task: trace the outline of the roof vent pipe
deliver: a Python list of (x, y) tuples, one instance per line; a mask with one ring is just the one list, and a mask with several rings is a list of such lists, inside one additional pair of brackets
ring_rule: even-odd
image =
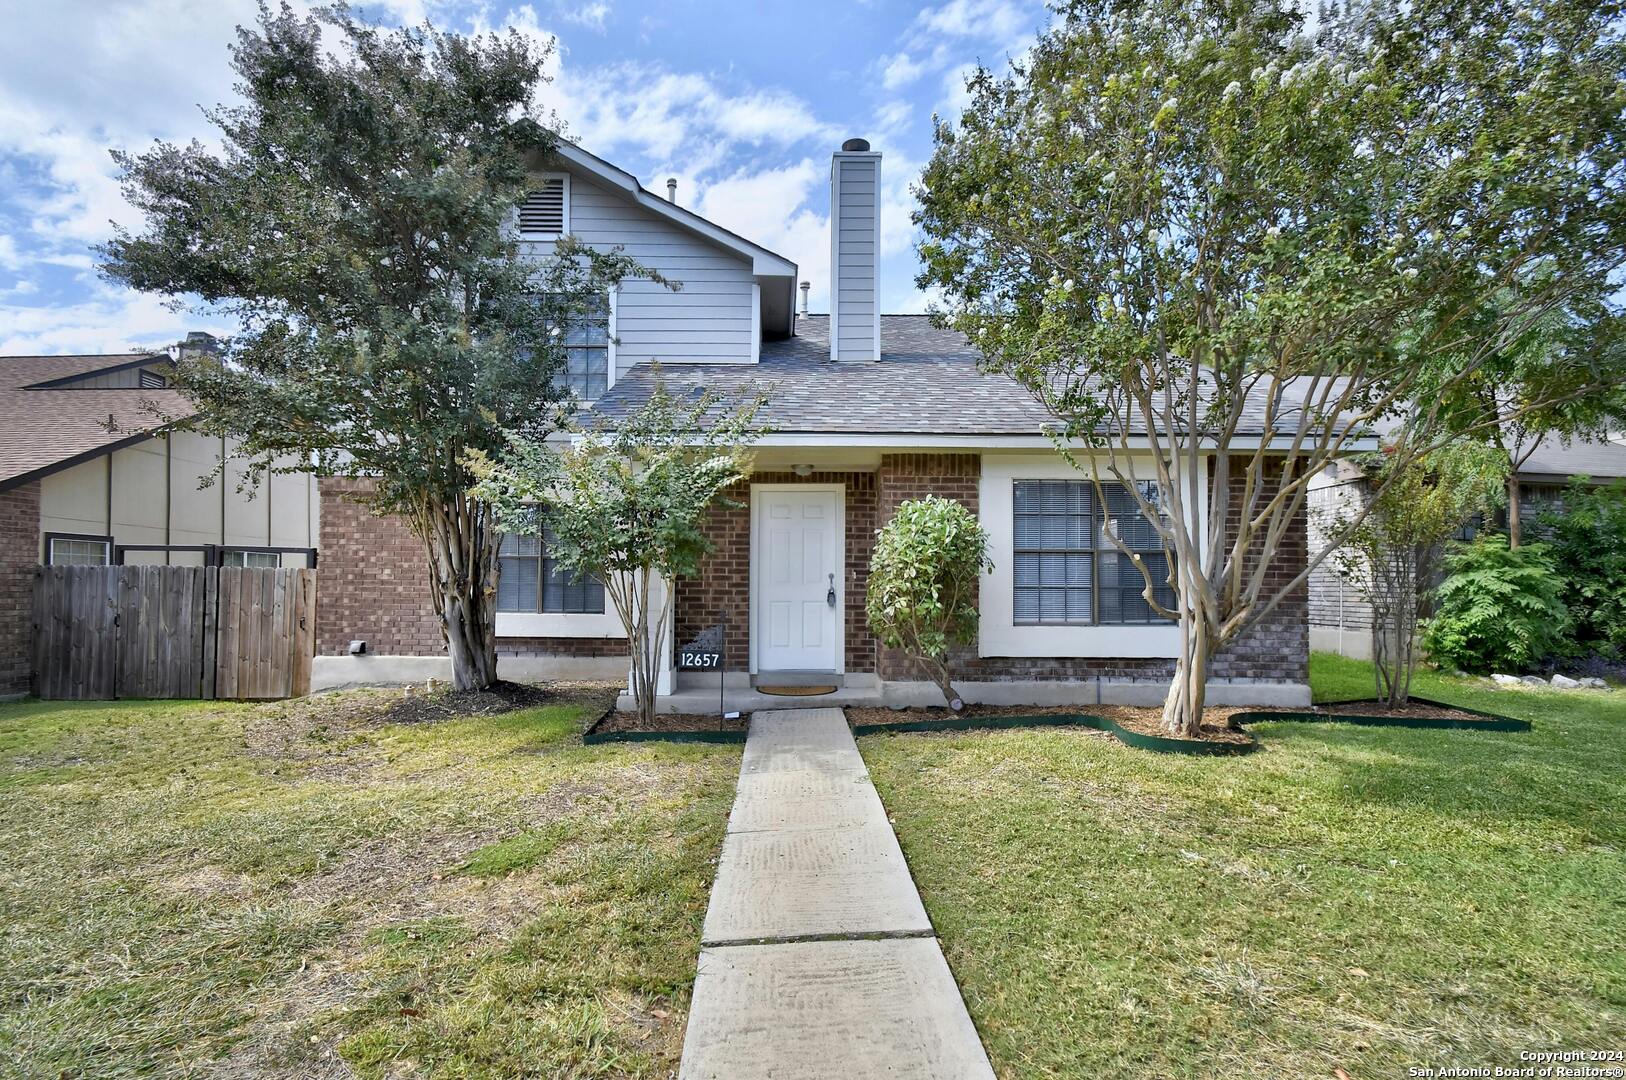
[(811, 282), (803, 280), (800, 284), (801, 299), (800, 314), (805, 317), (809, 314), (809, 299), (811, 286)]
[(675, 177), (669, 177), (666, 182), (667, 188), (667, 196), (669, 202), (675, 204), (678, 181)]

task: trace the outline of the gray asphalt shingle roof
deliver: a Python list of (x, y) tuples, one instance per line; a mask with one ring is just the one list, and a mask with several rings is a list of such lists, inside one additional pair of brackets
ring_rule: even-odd
[[(831, 362), (829, 358), (829, 316), (798, 316), (796, 337), (762, 343), (759, 365), (674, 363), (661, 370), (669, 392), (680, 395), (703, 385), (729, 397), (761, 390), (769, 394), (762, 419), (775, 433), (986, 435), (1035, 435), (1056, 422), (1054, 417), (1012, 378), (978, 371), (979, 352), (958, 332), (937, 327), (924, 315), (882, 315), (881, 320), (881, 362)], [(592, 414), (611, 422), (637, 409), (648, 398), (655, 380), (653, 368), (640, 363), (593, 405)], [(1260, 434), (1264, 427), (1263, 398), (1250, 404), (1241, 434)], [(1298, 417), (1279, 418), (1278, 428), (1292, 428)]]
[[(926, 316), (882, 316), (882, 361), (832, 363), (829, 358), (829, 316), (799, 316), (796, 337), (762, 343), (760, 364), (672, 364), (661, 370), (669, 392), (682, 393), (693, 386), (704, 386), (730, 396), (759, 389), (769, 394), (762, 420), (778, 433), (841, 433), (992, 434), (1037, 433), (1050, 416), (1019, 384), (1006, 377), (979, 373), (976, 353), (960, 334), (933, 327)], [(594, 414), (612, 420), (633, 411), (647, 399), (654, 382), (653, 368), (643, 363), (624, 376), (593, 407)]]

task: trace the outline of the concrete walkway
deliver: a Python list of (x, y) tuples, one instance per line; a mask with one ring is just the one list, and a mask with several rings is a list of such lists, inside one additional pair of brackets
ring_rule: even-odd
[(737, 792), (709, 905), (679, 1080), (814, 1080), (863, 1077), (991, 1079), (994, 1075), (935, 937), (898, 844), (840, 709), (755, 712), (751, 719)]

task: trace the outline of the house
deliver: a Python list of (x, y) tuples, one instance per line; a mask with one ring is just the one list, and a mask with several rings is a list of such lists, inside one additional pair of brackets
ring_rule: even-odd
[[(244, 467), (221, 439), (167, 428), (163, 416), (181, 420), (192, 412), (184, 397), (167, 387), (173, 361), (166, 352), (121, 354), (0, 357), (0, 648), (0, 697), (26, 693), (31, 675), (33, 570), (41, 564), (101, 565), (151, 563), (184, 565), (315, 566), (319, 506), (315, 480), (307, 474), (268, 476), (257, 490), (238, 490)], [(199, 486), (226, 460), (225, 480)], [(192, 348), (210, 344), (205, 334), (188, 339)]]
[[(562, 146), (519, 217), (525, 236), (544, 245), (566, 231), (594, 245), (615, 245), (683, 285), (678, 292), (630, 281), (607, 299), (602, 324), (580, 330), (569, 377), (596, 417), (611, 424), (649, 394), (656, 360), (669, 387), (763, 387), (770, 433), (757, 446), (755, 475), (707, 523), (714, 550), (697, 576), (675, 582), (673, 641), (722, 632), (722, 674), (664, 670), (660, 680), (663, 708), (715, 709), (720, 689), (735, 708), (777, 701), (756, 690), (776, 684), (835, 684), (837, 702), (931, 702), (939, 699), (909, 659), (880, 647), (865, 624), (865, 586), (873, 537), (902, 500), (934, 494), (959, 500), (975, 512), (991, 536), (993, 568), (980, 583), (980, 639), (958, 663), (956, 683), (970, 701), (1024, 703), (1161, 702), (1177, 649), (1177, 630), (1146, 605), (1140, 574), (1099, 534), (1107, 517), (1155, 564), (1162, 556), (1127, 492), (1097, 508), (1093, 486), (1057, 455), (1045, 429), (1051, 418), (1017, 382), (978, 371), (978, 355), (963, 338), (918, 315), (882, 315), (878, 260), (882, 155), (851, 139), (831, 159), (831, 312), (817, 315), (795, 309), (796, 265), (678, 205), (642, 188), (634, 177), (572, 145)], [(317, 685), (421, 678), (449, 671), (426, 589), (401, 590), (402, 580), (423, 581), (423, 555), (400, 523), (369, 517), (348, 499), (357, 481), (324, 481)], [(572, 580), (551, 563), (543, 537), (508, 536), (502, 546), (497, 622), (502, 672), (509, 677), (626, 677), (626, 642), (598, 584)], [(1302, 588), (1212, 661), (1212, 703), (1308, 703), (1306, 598)], [(1306, 565), (1302, 527), (1271, 569), (1285, 583)], [(1243, 438), (1265, 439), (1262, 414)]]
[[(1571, 478), (1585, 476), (1594, 484), (1607, 484), (1626, 477), (1626, 444), (1618, 441), (1576, 440), (1568, 442), (1550, 438), (1521, 451), (1517, 477), (1521, 519), (1527, 534), (1541, 511), (1555, 507)], [(1359, 589), (1341, 574), (1333, 559), (1326, 560), (1311, 573), (1309, 592), (1310, 648), (1360, 659), (1371, 659), (1372, 608)], [(1365, 472), (1353, 461), (1339, 461), (1323, 473), (1311, 490), (1310, 525), (1313, 545), (1324, 546), (1331, 517), (1366, 490)], [(1504, 506), (1489, 524), (1506, 530), (1508, 510)], [(1467, 525), (1459, 538), (1469, 539), (1477, 529)]]

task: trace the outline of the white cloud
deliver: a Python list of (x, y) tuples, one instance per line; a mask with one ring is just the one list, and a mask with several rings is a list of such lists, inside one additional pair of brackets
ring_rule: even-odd
[(567, 22), (587, 27), (601, 33), (605, 31), (607, 19), (611, 10), (610, 5), (602, 0), (597, 0), (574, 7), (564, 8), (560, 13)]
[(796, 262), (801, 279), (812, 283), (811, 310), (828, 310), (829, 282), (829, 219), (805, 206), (829, 175), (825, 164), (806, 157), (792, 165), (753, 172), (739, 171), (703, 187), (694, 209), (703, 216)]
[(882, 67), (882, 84), (885, 89), (895, 90), (913, 83), (925, 72), (927, 65), (913, 58), (906, 52), (899, 52), (887, 60)]
[(189, 330), (204, 329), (228, 335), (232, 328), (209, 318), (172, 310), (162, 298), (97, 284), (81, 302), (46, 306), (0, 303), (0, 355), (115, 352), (139, 348), (159, 348), (182, 339)]
[(951, 37), (979, 38), (1004, 42), (1031, 28), (1032, 17), (1024, 7), (1009, 0), (950, 0), (941, 6), (922, 10), (915, 20), (915, 28)]

